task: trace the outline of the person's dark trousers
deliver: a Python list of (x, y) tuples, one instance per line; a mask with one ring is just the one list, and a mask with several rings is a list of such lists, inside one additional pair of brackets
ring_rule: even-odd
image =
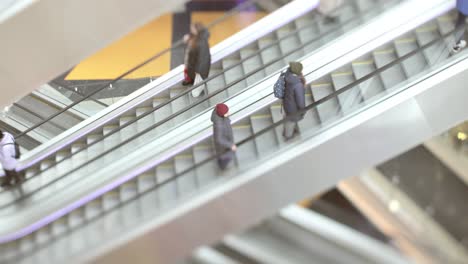
[(459, 12), (458, 13), (458, 17), (455, 25), (455, 29), (454, 31), (455, 35), (455, 39), (456, 43), (465, 38), (466, 26), (466, 17), (463, 13)]
[(229, 164), (231, 160), (230, 158), (218, 158), (218, 165), (221, 170), (225, 170)]
[(20, 180), (20, 178), (16, 170), (4, 170), (5, 172), (5, 174), (3, 182), (0, 184), (3, 186), (7, 186), (11, 185), (11, 181), (14, 179), (17, 184)]

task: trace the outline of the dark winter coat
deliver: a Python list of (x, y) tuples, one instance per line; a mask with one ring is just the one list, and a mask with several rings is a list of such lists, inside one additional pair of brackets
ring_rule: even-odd
[(213, 123), (213, 135), (215, 146), (216, 153), (219, 159), (229, 160), (233, 158), (234, 154), (232, 150), (232, 146), (234, 145), (234, 141), (232, 128), (230, 119), (227, 117), (221, 117), (217, 115), (216, 110), (214, 110), (212, 114), (211, 120)]
[(192, 45), (188, 45), (186, 51), (186, 58), (185, 65), (187, 69), (189, 76), (195, 76), (195, 73), (199, 73), (203, 79), (207, 78), (209, 74), (211, 63), (211, 57), (209, 45), (208, 40), (210, 35), (207, 29), (205, 29), (198, 33), (198, 37), (195, 37), (196, 42)]
[(458, 11), (465, 15), (466, 16), (468, 16), (468, 0), (457, 0), (456, 4)]
[(303, 119), (304, 114), (295, 115), (296, 113), (305, 108), (305, 81), (303, 77), (292, 73), (288, 71), (285, 78), (285, 88), (283, 102), (283, 107), (286, 115), (286, 119), (292, 121), (298, 121)]

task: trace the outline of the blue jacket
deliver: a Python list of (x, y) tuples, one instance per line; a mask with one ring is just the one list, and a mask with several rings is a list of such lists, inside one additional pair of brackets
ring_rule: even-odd
[(463, 14), (468, 16), (468, 0), (457, 0), (456, 6), (457, 6), (458, 11), (462, 13)]

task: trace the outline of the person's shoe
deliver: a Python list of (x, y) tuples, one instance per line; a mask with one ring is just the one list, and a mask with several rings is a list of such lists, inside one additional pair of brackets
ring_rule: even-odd
[(328, 15), (324, 17), (324, 24), (329, 24), (336, 23), (338, 20), (338, 18), (334, 16), (328, 16)]
[(2, 181), (4, 182), (0, 183), (0, 186), (3, 187), (11, 187), (12, 186), (10, 182)]
[(193, 97), (195, 97), (195, 98), (200, 96), (204, 91), (204, 85), (201, 86), (196, 88), (191, 91), (193, 92), (191, 92)]
[(189, 86), (193, 85), (194, 82), (191, 82), (184, 80), (182, 83), (183, 86)]
[(16, 180), (15, 178), (15, 183), (18, 184), (19, 184), (25, 181), (26, 178), (24, 173), (18, 173), (18, 176)]
[(283, 133), (282, 135), (285, 142), (292, 140), (295, 136), (295, 133), (293, 133), (293, 135), (289, 137), (286, 136), (284, 132)]
[(297, 126), (294, 130), (294, 135), (296, 135), (300, 134), (299, 128)]
[(459, 52), (464, 48), (465, 48), (467, 44), (465, 40), (461, 40), (458, 42), (452, 47), (451, 54), (455, 54)]

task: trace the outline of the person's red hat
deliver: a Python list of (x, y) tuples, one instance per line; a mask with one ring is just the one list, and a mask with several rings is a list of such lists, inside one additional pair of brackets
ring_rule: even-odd
[(223, 104), (217, 104), (216, 107), (216, 112), (218, 116), (223, 117), (229, 112), (229, 109), (227, 105)]

